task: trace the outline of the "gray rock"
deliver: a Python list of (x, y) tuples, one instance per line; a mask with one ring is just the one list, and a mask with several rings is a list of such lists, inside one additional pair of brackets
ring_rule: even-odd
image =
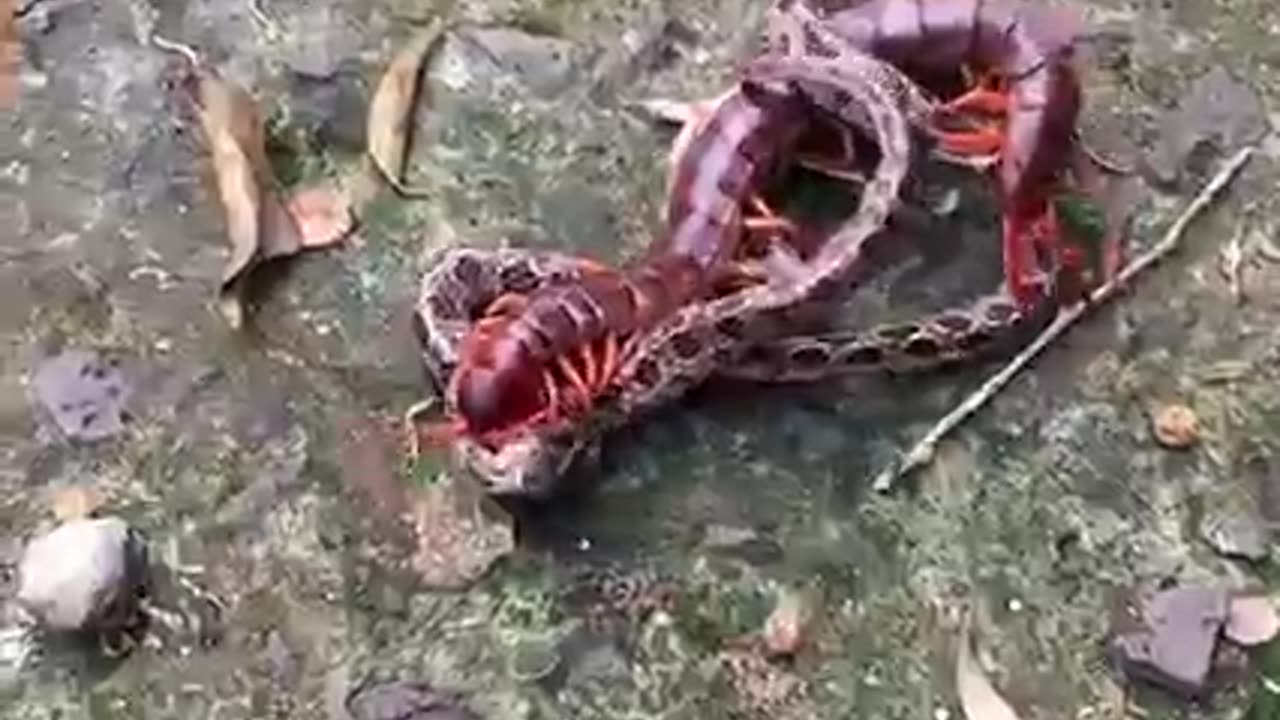
[(1211, 513), (1206, 515), (1200, 526), (1201, 537), (1218, 553), (1224, 556), (1255, 561), (1264, 560), (1268, 555), (1268, 533), (1261, 520), (1250, 514), (1233, 514)]
[(32, 381), (32, 390), (37, 403), (47, 411), (62, 433), (71, 439), (96, 440), (112, 436), (120, 431), (128, 417), (127, 404), (131, 390), (117, 363), (90, 351), (71, 350), (47, 360), (37, 368)]
[(105, 630), (122, 624), (131, 619), (136, 609), (136, 592), (142, 585), (146, 560), (145, 546), (139, 536), (120, 518), (77, 519), (29, 542), (19, 563), (19, 588), (16, 600), (40, 625), (49, 630), (68, 632)]
[(1183, 587), (1156, 592), (1132, 591), (1126, 594), (1113, 610), (1108, 650), (1112, 658), (1126, 674), (1149, 682), (1184, 697), (1193, 698), (1201, 696), (1205, 690), (1219, 635), (1228, 617), (1229, 596), (1225, 589), (1202, 587)]
[(456, 693), (438, 689), (425, 682), (405, 681), (396, 681), (387, 683), (365, 685), (352, 690), (346, 701), (346, 709), (353, 720), (480, 720), (479, 716), (473, 713), (460, 703)]

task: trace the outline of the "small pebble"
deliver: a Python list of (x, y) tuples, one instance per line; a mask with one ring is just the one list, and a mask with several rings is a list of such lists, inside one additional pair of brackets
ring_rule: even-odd
[(1199, 439), (1200, 430), (1197, 416), (1189, 407), (1179, 404), (1170, 404), (1158, 408), (1153, 415), (1153, 432), (1158, 442), (1166, 448), (1181, 449), (1189, 447)]
[(766, 649), (771, 655), (788, 656), (796, 654), (806, 642), (809, 629), (813, 619), (813, 601), (802, 593), (792, 590), (784, 593), (779, 599), (775, 608), (766, 620), (762, 635)]
[(145, 565), (145, 547), (136, 533), (120, 518), (109, 517), (98, 519), (81, 519), (68, 522), (27, 544), (19, 564), (18, 604), (46, 629), (67, 632), (105, 630), (128, 621), (135, 611), (134, 593), (142, 584)]
[(1246, 646), (1258, 645), (1270, 641), (1280, 632), (1280, 618), (1271, 599), (1264, 596), (1241, 596), (1232, 599), (1229, 606), (1227, 623), (1223, 631), (1226, 637), (1239, 645)]

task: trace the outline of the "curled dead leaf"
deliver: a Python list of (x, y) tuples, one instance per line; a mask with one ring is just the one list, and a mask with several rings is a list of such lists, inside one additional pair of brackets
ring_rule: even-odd
[(1239, 645), (1250, 646), (1265, 643), (1274, 638), (1280, 630), (1280, 617), (1271, 599), (1265, 596), (1237, 596), (1230, 601), (1227, 621), (1223, 631), (1225, 636)]
[(422, 191), (404, 187), (402, 175), (410, 139), (413, 110), (417, 97), (422, 66), (428, 54), (445, 33), (446, 23), (438, 18), (420, 32), (392, 59), (380, 80), (369, 106), (366, 129), (368, 154), (377, 173), (402, 195), (419, 195)]
[(967, 616), (961, 625), (958, 655), (956, 665), (956, 685), (962, 711), (967, 720), (1019, 720), (1017, 714), (1004, 698), (998, 693), (987, 677), (973, 653), (970, 620)]

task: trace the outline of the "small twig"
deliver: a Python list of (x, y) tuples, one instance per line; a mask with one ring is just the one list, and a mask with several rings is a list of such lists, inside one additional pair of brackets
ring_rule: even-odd
[(151, 41), (155, 46), (165, 51), (181, 55), (186, 58), (193, 67), (198, 67), (202, 64), (198, 54), (192, 47), (178, 42), (169, 40), (158, 34), (152, 34)]
[(980, 408), (1048, 346), (1090, 310), (1109, 299), (1128, 284), (1130, 280), (1174, 250), (1191, 221), (1210, 205), (1250, 158), (1256, 148), (1246, 147), (1231, 158), (1196, 196), (1157, 243), (1127, 265), (1114, 277), (1093, 291), (1088, 298), (1061, 311), (1049, 326), (1005, 366), (933, 426), (930, 431), (896, 462), (883, 470), (873, 479), (872, 489), (882, 492), (890, 490), (895, 480), (932, 461), (938, 441)]
[(266, 13), (261, 4), (261, 0), (249, 0), (249, 10), (252, 17), (262, 28), (265, 31), (268, 41), (274, 42), (280, 38), (282, 34), (278, 24)]
[(1244, 302), (1243, 280), (1244, 252), (1242, 235), (1243, 231), (1239, 229), (1220, 253), (1220, 270), (1228, 285), (1228, 289), (1234, 302), (1238, 305)]

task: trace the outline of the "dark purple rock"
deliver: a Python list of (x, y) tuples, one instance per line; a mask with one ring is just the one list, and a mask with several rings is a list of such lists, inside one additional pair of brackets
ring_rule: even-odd
[(1205, 691), (1219, 635), (1227, 619), (1229, 598), (1226, 590), (1206, 587), (1183, 587), (1156, 592), (1128, 591), (1114, 609), (1108, 649), (1113, 659), (1128, 676), (1143, 680), (1187, 698), (1199, 698)]
[(438, 689), (425, 682), (407, 681), (396, 681), (387, 683), (363, 685), (353, 690), (347, 697), (346, 707), (353, 720), (482, 720), (479, 716), (467, 709), (459, 700), (457, 693)]
[(69, 438), (92, 441), (112, 436), (121, 431), (128, 416), (126, 406), (130, 393), (130, 388), (116, 363), (102, 358), (94, 352), (73, 350), (51, 358), (40, 364), (32, 380), (32, 390), (37, 401), (49, 414), (63, 434)]

